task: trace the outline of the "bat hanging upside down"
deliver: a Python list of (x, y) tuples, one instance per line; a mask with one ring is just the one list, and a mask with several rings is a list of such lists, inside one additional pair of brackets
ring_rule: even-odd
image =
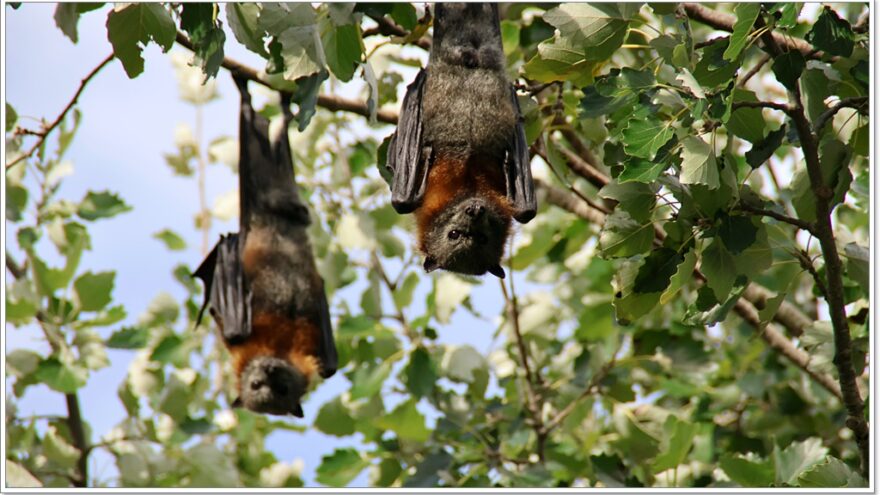
[(418, 229), (418, 247), (425, 254), (424, 268), (427, 273), (439, 268), (461, 273), (479, 275), (489, 272), (501, 278), (505, 276), (500, 261), (511, 226), (511, 217), (524, 224), (535, 216), (537, 207), (521, 113), (514, 89), (506, 75), (497, 4), (473, 3), (436, 3), (432, 46), (428, 64), (407, 88), (397, 128), (389, 144), (388, 165), (392, 172), (392, 204), (398, 213), (415, 213)]
[(304, 416), (300, 401), (316, 374), (326, 379), (336, 372), (337, 356), (323, 281), (317, 271), (306, 230), (310, 222), (308, 210), (297, 194), (286, 125), (291, 121), (289, 96), (282, 95), (283, 125), (278, 136), (270, 140), (268, 120), (254, 111), (247, 88), (247, 81), (233, 75), (241, 95), (239, 179), (240, 209), (240, 233), (224, 235), (193, 275), (205, 282), (206, 299), (199, 313), (199, 321), (206, 306), (217, 323), (222, 338), (231, 355), (238, 380), (238, 397), (233, 404), (264, 413)]

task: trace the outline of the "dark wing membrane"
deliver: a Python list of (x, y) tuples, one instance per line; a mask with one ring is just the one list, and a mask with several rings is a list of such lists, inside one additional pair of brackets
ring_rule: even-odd
[(511, 86), (510, 95), (518, 117), (518, 122), (515, 128), (512, 148), (508, 153), (506, 162), (507, 194), (514, 208), (514, 218), (521, 223), (526, 223), (536, 216), (537, 208), (537, 203), (534, 185), (530, 167), (530, 159), (521, 112), (514, 87)]
[(239, 234), (224, 235), (196, 271), (194, 275), (205, 282), (206, 299), (199, 313), (199, 322), (206, 305), (211, 304), (212, 313), (221, 330), (224, 340), (230, 343), (240, 342), (248, 337), (251, 331), (251, 294), (245, 284), (238, 247)]
[(393, 174), (392, 189), (392, 204), (396, 211), (401, 214), (410, 213), (420, 206), (423, 199), (428, 165), (422, 158), (422, 129), (421, 108), (426, 72), (423, 68), (418, 74), (414, 82), (409, 85), (403, 101), (397, 128), (389, 144), (387, 162)]
[(338, 365), (338, 359), (329, 311), (328, 301), (324, 292), (322, 281), (319, 299), (319, 323), (321, 334), (319, 353), (319, 357), (321, 361), (321, 377), (328, 378), (336, 372)]

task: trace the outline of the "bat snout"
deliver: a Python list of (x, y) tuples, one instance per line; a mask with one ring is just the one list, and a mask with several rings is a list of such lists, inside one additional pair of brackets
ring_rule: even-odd
[(240, 402), (242, 406), (257, 412), (280, 415), (291, 415), (302, 417), (302, 409), (299, 401), (307, 386), (307, 382), (304, 376), (295, 368), (284, 360), (274, 358), (264, 357), (253, 360), (241, 375), (241, 393)]

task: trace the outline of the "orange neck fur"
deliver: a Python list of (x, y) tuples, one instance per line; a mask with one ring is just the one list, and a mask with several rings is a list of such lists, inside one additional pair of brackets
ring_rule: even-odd
[(464, 158), (448, 155), (438, 155), (434, 160), (429, 170), (422, 204), (414, 213), (417, 222), (420, 240), (429, 231), (436, 217), (442, 212), (461, 198), (478, 196), (487, 199), (508, 217), (512, 217), (512, 208), (507, 197), (503, 165), (498, 159), (479, 155), (471, 155)]
[(310, 382), (313, 377), (319, 373), (320, 365), (315, 357), (318, 352), (320, 329), (304, 317), (298, 317), (294, 320), (275, 314), (262, 313), (253, 315), (251, 335), (244, 343), (228, 346), (232, 356), (236, 376), (240, 377), (243, 371), (252, 360), (261, 356), (270, 356), (283, 359), (292, 364)]

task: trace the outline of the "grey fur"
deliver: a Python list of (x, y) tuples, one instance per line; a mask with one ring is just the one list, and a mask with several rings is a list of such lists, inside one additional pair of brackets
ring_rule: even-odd
[(428, 233), (423, 246), (426, 256), (426, 268), (433, 266), (460, 273), (475, 275), (482, 275), (497, 265), (504, 249), (503, 241), (510, 223), (505, 221), (499, 212), (495, 211), (492, 203), (482, 198), (464, 198), (454, 206), (445, 210), (433, 224), (434, 228)]

